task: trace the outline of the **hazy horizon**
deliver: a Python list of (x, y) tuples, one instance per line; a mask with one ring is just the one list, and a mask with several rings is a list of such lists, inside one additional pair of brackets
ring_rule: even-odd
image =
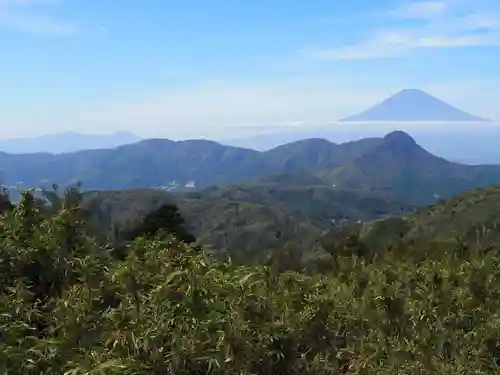
[(237, 129), (238, 133), (232, 136), (226, 129), (230, 130), (230, 126), (222, 127), (221, 136), (212, 136), (208, 135), (180, 137), (170, 137), (160, 133), (144, 136), (138, 131), (119, 129), (109, 131), (105, 129), (98, 131), (67, 131), (50, 133), (50, 132), (31, 135), (0, 138), (0, 141), (21, 140), (65, 135), (110, 136), (121, 133), (133, 135), (143, 139), (154, 138), (167, 138), (173, 140), (200, 139), (210, 139), (219, 142), (230, 141), (256, 137), (289, 134), (313, 134), (317, 132), (334, 133), (342, 134), (347, 141), (368, 137), (375, 133), (381, 135), (398, 130), (404, 131), (411, 135), (418, 132), (433, 133), (449, 132), (451, 129), (455, 132), (486, 131), (500, 131), (500, 121), (480, 122), (451, 122), (423, 121), (405, 122), (401, 121), (367, 122), (346, 122), (336, 121), (321, 123), (315, 122), (307, 123), (298, 121), (284, 124), (270, 124), (266, 127), (260, 126), (242, 126)]
[(495, 0), (400, 0), (333, 2), (322, 0), (312, 3), (283, 1), (242, 3), (218, 0), (208, 3), (151, 0), (146, 2), (124, 0), (120, 3), (59, 0), (0, 0), (0, 48), (7, 52), (0, 61), (0, 122), (4, 139), (71, 131), (93, 133), (109, 133), (121, 130), (147, 137), (155, 136), (176, 139), (207, 137), (213, 138), (247, 136), (249, 127), (254, 132), (268, 131), (270, 126), (287, 129), (300, 122), (307, 124), (334, 122), (373, 105), (400, 90), (411, 88), (421, 89), (469, 113), (500, 121), (500, 77), (497, 68), (500, 64), (500, 3)]

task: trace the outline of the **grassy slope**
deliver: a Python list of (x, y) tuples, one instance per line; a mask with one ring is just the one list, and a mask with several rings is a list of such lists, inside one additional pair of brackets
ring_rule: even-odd
[(432, 240), (454, 240), (460, 237), (469, 239), (486, 238), (490, 240), (500, 239), (500, 232), (496, 225), (500, 219), (500, 186), (478, 189), (463, 193), (428, 207), (421, 209), (414, 213), (402, 216), (398, 219), (386, 219), (378, 220), (365, 224), (364, 233), (365, 238), (376, 236), (394, 237), (396, 231), (402, 231), (405, 239)]

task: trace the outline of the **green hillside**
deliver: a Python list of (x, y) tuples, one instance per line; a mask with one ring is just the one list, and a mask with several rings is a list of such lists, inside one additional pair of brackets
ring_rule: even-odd
[(365, 238), (369, 241), (380, 241), (386, 244), (396, 239), (400, 239), (404, 241), (435, 241), (461, 243), (468, 244), (468, 246), (484, 246), (496, 243), (500, 240), (500, 186), (494, 186), (470, 191), (421, 209), (413, 213), (393, 218), (378, 220), (366, 224), (363, 230)]
[(216, 201), (242, 201), (276, 206), (302, 213), (312, 222), (321, 227), (328, 228), (333, 220), (369, 220), (373, 218), (411, 210), (412, 206), (401, 203), (381, 194), (350, 190), (343, 190), (327, 186), (299, 186), (275, 184), (249, 185), (220, 186), (209, 188), (201, 192), (187, 193), (184, 197)]
[(383, 196), (352, 191), (341, 191), (331, 187), (321, 186), (286, 186), (274, 184), (213, 187), (200, 192), (181, 194), (170, 194), (162, 191), (145, 189), (134, 190), (89, 192), (86, 197), (88, 206), (94, 207), (96, 224), (100, 227), (111, 228), (115, 225), (124, 228), (133, 226), (147, 213), (166, 203), (176, 203), (186, 220), (188, 228), (205, 248), (229, 251), (233, 256), (258, 257), (275, 248), (286, 245), (293, 246), (302, 251), (311, 249), (319, 243), (323, 234), (332, 228), (333, 223), (344, 221), (368, 220), (393, 214), (410, 211), (411, 207)]
[(129, 190), (127, 191), (111, 191), (92, 193), (88, 196), (88, 206), (97, 207), (96, 213), (98, 226), (110, 230), (115, 224), (122, 228), (127, 228), (135, 226), (143, 216), (157, 208), (163, 204), (175, 202), (186, 220), (187, 227), (195, 236), (200, 244), (208, 250), (213, 249), (219, 252), (228, 251), (236, 261), (238, 257), (247, 260), (256, 260), (270, 250), (287, 242), (292, 242), (302, 249), (311, 249), (321, 236), (322, 229), (310, 223), (304, 215), (287, 209), (283, 207), (245, 201), (240, 201), (185, 198), (181, 196), (173, 196), (165, 192), (150, 190)]

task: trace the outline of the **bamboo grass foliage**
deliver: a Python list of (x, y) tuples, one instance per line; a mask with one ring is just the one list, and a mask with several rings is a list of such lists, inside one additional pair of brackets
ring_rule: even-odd
[(4, 210), (0, 224), (0, 374), (124, 374), (128, 375), (157, 374), (301, 375), (368, 374), (497, 374), (500, 358), (500, 257), (497, 251), (450, 251), (416, 260), (388, 252), (375, 259), (355, 250), (332, 253), (327, 269), (320, 272), (310, 268), (305, 272), (278, 270), (271, 265), (239, 265), (213, 259), (198, 248), (177, 240), (166, 230), (147, 237), (139, 237), (128, 243), (125, 257), (117, 259), (112, 256), (112, 248), (96, 239), (86, 230), (85, 215), (80, 209), (78, 191), (66, 191), (61, 203), (49, 209), (38, 204), (32, 193), (26, 192), (18, 205)]

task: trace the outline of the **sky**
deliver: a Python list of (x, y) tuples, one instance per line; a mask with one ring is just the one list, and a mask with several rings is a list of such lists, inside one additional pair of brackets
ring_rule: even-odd
[(0, 138), (23, 137), (66, 131), (101, 133), (126, 130), (145, 137), (157, 136), (173, 138), (244, 136), (277, 129), (304, 128), (325, 124), (334, 128), (336, 120), (367, 108), (401, 89), (416, 87), (474, 114), (500, 120), (500, 0), (352, 0), (346, 1), (314, 0), (0, 0)]

